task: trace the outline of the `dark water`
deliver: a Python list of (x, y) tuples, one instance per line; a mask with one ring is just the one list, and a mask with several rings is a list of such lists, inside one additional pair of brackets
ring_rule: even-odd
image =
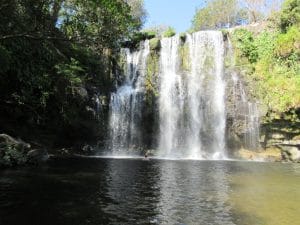
[(230, 224), (253, 225), (294, 225), (299, 224), (300, 202), (300, 164), (263, 163), (220, 161), (178, 161), (127, 159), (106, 159), (84, 158), (82, 159), (60, 159), (52, 160), (42, 167), (0, 171), (0, 225), (18, 224), (43, 225), (55, 225), (64, 224), (68, 225), (101, 224), (216, 224), (225, 225)]

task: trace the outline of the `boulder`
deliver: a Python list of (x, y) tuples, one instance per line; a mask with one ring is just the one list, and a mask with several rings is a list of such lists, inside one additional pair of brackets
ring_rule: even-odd
[(277, 140), (281, 140), (285, 139), (285, 136), (283, 134), (277, 133), (272, 133), (270, 138)]
[(81, 87), (75, 87), (72, 89), (74, 89), (76, 96), (77, 96), (81, 99), (85, 101), (87, 100), (89, 96), (88, 97), (88, 93), (86, 89), (87, 88)]
[(85, 144), (82, 148), (82, 152), (85, 153), (90, 153), (94, 151), (94, 148), (91, 146), (87, 144)]
[(13, 145), (20, 148), (25, 149), (30, 149), (31, 145), (19, 139), (16, 139), (6, 134), (0, 134), (0, 143), (3, 144), (9, 145)]
[(286, 161), (295, 162), (300, 162), (300, 152), (299, 148), (295, 146), (285, 145), (280, 145), (281, 150), (282, 160)]
[(28, 160), (27, 155), (31, 147), (31, 145), (19, 139), (16, 139), (6, 134), (0, 134), (0, 166), (7, 166), (24, 165), (27, 161)]

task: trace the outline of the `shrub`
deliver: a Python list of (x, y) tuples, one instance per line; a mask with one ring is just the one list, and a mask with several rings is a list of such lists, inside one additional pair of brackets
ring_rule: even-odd
[(159, 50), (161, 47), (160, 39), (158, 38), (153, 38), (151, 39), (149, 45), (150, 43), (150, 49), (153, 50)]
[(163, 37), (174, 37), (172, 36), (176, 35), (176, 30), (175, 32), (174, 28), (170, 27), (168, 27), (166, 31), (163, 33)]
[(245, 29), (236, 29), (233, 34), (233, 38), (235, 42), (236, 47), (241, 51), (241, 56), (245, 57), (252, 63), (256, 62), (258, 58), (258, 54), (257, 49), (254, 43), (254, 41), (253, 34), (249, 31)]
[(300, 0), (286, 0), (283, 5), (283, 6), (280, 17), (280, 26), (283, 32), (286, 32), (289, 27), (300, 23)]
[(300, 29), (295, 26), (291, 26), (287, 31), (287, 33), (280, 34), (276, 42), (276, 49), (275, 51), (277, 56), (283, 58), (287, 58), (294, 54), (298, 55), (299, 58), (300, 54)]

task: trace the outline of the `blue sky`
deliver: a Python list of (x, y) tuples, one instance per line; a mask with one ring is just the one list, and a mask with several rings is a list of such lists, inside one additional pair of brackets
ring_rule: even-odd
[(171, 26), (175, 28), (177, 32), (182, 32), (188, 30), (191, 26), (191, 22), (197, 8), (204, 5), (204, 0), (144, 0), (146, 9), (148, 13), (147, 21), (144, 27), (152, 27), (156, 25), (166, 25)]
[[(188, 30), (191, 26), (191, 22), (197, 8), (203, 7), (207, 1), (203, 0), (144, 0), (146, 11), (147, 9), (148, 15), (147, 20), (144, 28), (152, 27), (158, 25), (162, 25), (171, 26), (176, 29), (177, 32), (183, 32)], [(281, 2), (284, 0), (267, 0), (267, 4), (274, 2)], [(268, 6), (267, 9), (271, 9)], [(239, 1), (242, 2), (244, 1)]]

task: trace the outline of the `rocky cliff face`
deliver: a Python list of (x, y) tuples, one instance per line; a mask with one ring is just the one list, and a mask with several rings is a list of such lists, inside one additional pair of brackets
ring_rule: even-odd
[[(227, 40), (226, 77), (226, 97), (227, 127), (227, 143), (228, 147), (235, 155), (239, 153), (239, 150), (250, 150), (250, 153), (241, 157), (248, 158), (251, 156), (251, 151), (255, 153), (263, 153), (258, 157), (267, 159), (269, 156), (274, 159), (274, 152), (276, 152), (276, 160), (292, 161), (296, 162), (300, 160), (299, 136), (300, 134), (300, 108), (290, 110), (287, 112), (274, 112), (270, 110), (268, 105), (262, 100), (256, 92), (258, 83), (249, 76), (249, 72), (245, 66), (236, 66), (234, 60), (235, 50), (232, 46), (229, 38)], [(281, 157), (277, 158), (280, 153)], [(226, 33), (227, 38), (229, 37)]]
[(273, 116), (270, 113), (265, 116), (264, 121), (261, 126), (261, 144), (264, 149), (276, 148), (280, 149), (282, 154), (282, 160), (287, 161), (300, 162), (300, 124), (299, 120), (300, 116), (300, 109), (291, 112), (282, 113), (280, 116)]
[[(235, 156), (238, 151), (245, 148), (251, 152), (262, 154), (260, 157), (265, 158), (270, 158), (278, 160), (278, 155), (282, 154), (282, 160), (298, 161), (299, 139), (299, 109), (292, 112), (287, 112), (278, 117), (278, 112), (276, 117), (256, 94), (255, 81), (246, 78), (247, 72), (241, 67), (234, 64), (234, 50), (226, 33), (224, 36), (226, 52), (225, 57), (225, 66), (226, 98), (226, 144), (229, 155)], [(144, 141), (148, 143), (148, 146), (155, 147), (157, 143), (153, 144), (157, 135), (158, 123), (158, 115), (159, 81), (159, 63), (161, 43), (159, 39), (150, 40), (150, 53), (147, 60), (146, 79), (145, 85), (146, 89), (145, 102), (145, 106), (143, 110), (143, 120), (145, 124), (143, 133), (147, 134)], [(185, 43), (185, 38), (181, 38), (179, 50), (180, 63), (179, 68), (184, 76), (188, 75), (190, 63), (189, 60), (189, 51), (188, 47)]]

